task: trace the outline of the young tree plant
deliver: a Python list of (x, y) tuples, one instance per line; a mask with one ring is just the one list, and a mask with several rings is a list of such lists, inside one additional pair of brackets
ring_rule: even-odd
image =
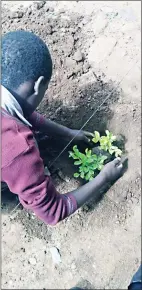
[(73, 149), (74, 150), (69, 152), (69, 157), (74, 159), (74, 165), (79, 166), (78, 170), (79, 171), (74, 174), (75, 179), (76, 178), (80, 177), (85, 180), (88, 181), (92, 180), (95, 176), (97, 172), (97, 171), (101, 171), (104, 165), (104, 161), (108, 158), (106, 156), (102, 155), (100, 155), (92, 154), (92, 151), (87, 148), (84, 154), (79, 151), (77, 147), (77, 145), (76, 144), (73, 148)]
[(100, 136), (100, 133), (97, 131), (94, 132), (94, 135), (92, 141), (95, 143), (100, 143), (100, 149), (106, 151), (108, 151), (111, 155), (114, 154), (115, 154), (115, 157), (121, 156), (122, 155), (122, 151), (116, 146), (113, 145), (113, 142), (116, 141), (116, 136), (115, 136), (110, 132), (108, 130), (104, 131), (106, 132), (106, 136)]

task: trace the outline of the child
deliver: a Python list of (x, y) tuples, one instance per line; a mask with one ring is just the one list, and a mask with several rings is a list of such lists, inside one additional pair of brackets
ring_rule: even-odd
[[(112, 162), (108, 163), (97, 177), (87, 184), (78, 189), (66, 194), (59, 194), (56, 190), (50, 177), (45, 175), (43, 162), (34, 137), (33, 131), (40, 131), (49, 136), (55, 136), (61, 138), (65, 138), (69, 141), (77, 134), (77, 130), (70, 129), (46, 119), (39, 114), (35, 110), (43, 98), (50, 81), (52, 73), (52, 60), (48, 49), (45, 43), (37, 36), (32, 33), (25, 31), (15, 31), (5, 34), (2, 38), (2, 129), (2, 182), (6, 183), (9, 189), (13, 193), (18, 194), (20, 202), (25, 208), (33, 210), (38, 217), (46, 223), (52, 225), (56, 224), (73, 213), (87, 201), (96, 194), (105, 183), (109, 181), (114, 181), (122, 175), (123, 166), (119, 159), (116, 159)], [(83, 131), (79, 132), (75, 142), (82, 141), (88, 141), (87, 137)]]

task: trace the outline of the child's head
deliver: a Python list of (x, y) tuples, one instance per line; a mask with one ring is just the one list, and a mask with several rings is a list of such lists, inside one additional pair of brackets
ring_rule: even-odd
[(38, 106), (42, 99), (48, 86), (52, 73), (52, 61), (49, 50), (46, 45), (39, 37), (34, 34), (30, 32), (21, 30), (7, 33), (2, 38), (2, 55), (1, 59), (2, 75), (1, 74), (2, 85), (25, 101), (27, 105), (30, 107), (30, 111), (33, 111)]

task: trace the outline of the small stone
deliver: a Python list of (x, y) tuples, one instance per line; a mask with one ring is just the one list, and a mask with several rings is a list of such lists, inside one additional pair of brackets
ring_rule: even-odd
[(58, 175), (63, 181), (68, 182), (70, 181), (70, 178), (69, 178), (63, 174), (63, 173), (60, 169), (58, 172)]
[(88, 63), (84, 63), (83, 66), (83, 72), (86, 73), (89, 71), (90, 65)]
[(88, 205), (84, 205), (83, 208), (84, 211), (88, 212), (89, 210), (89, 206)]
[(52, 12), (54, 12), (54, 8), (53, 7), (49, 7), (49, 11)]
[(27, 14), (30, 16), (32, 13), (32, 9), (30, 8), (27, 10)]
[(22, 246), (21, 251), (25, 253), (25, 247), (24, 249)]
[(61, 256), (59, 251), (56, 247), (52, 247), (51, 249), (50, 247), (50, 252), (52, 256), (53, 261), (56, 265), (57, 264), (61, 263)]
[(65, 29), (64, 27), (59, 30), (64, 34), (66, 31), (66, 27)]
[(21, 11), (16, 11), (12, 13), (10, 17), (12, 19), (14, 19), (19, 18), (19, 19), (23, 17), (23, 12)]
[(66, 67), (67, 65), (70, 69), (72, 67), (73, 69), (76, 65), (76, 64), (75, 60), (71, 59), (73, 58), (67, 57), (65, 63), (66, 63)]
[(52, 33), (52, 27), (50, 26), (49, 25), (46, 29), (46, 31), (47, 35), (51, 35)]
[(7, 283), (10, 285), (14, 284), (13, 283), (13, 281), (11, 280)]
[(36, 258), (32, 257), (34, 258), (30, 258), (28, 262), (30, 263), (28, 264), (35, 265), (36, 265), (37, 261)]
[(76, 267), (75, 263), (72, 263), (71, 268), (73, 270), (77, 269), (76, 268)]
[(69, 30), (71, 34), (75, 34), (76, 30), (74, 28), (70, 28), (70, 30)]
[(74, 55), (74, 58), (76, 61), (77, 62), (83, 61), (83, 55), (80, 50), (77, 50)]
[(139, 264), (139, 259), (137, 258), (136, 257), (135, 262), (136, 265)]
[(47, 166), (45, 166), (44, 171), (44, 172), (46, 176), (50, 176), (51, 174)]
[(26, 214), (28, 219), (32, 218), (30, 217), (32, 216), (28, 213)]
[(34, 221), (35, 217), (34, 215), (33, 215), (31, 215), (31, 219), (33, 219)]
[(83, 23), (79, 23), (78, 26), (78, 28), (82, 28), (83, 27)]
[(22, 11), (18, 11), (18, 18), (22, 18), (24, 14), (23, 13)]
[(47, 1), (41, 1), (36, 3), (36, 8), (39, 10), (44, 7), (44, 6), (46, 2)]
[(85, 25), (89, 22), (89, 20), (85, 18), (82, 20), (82, 24)]
[(66, 11), (62, 8), (59, 10), (60, 14), (64, 14), (65, 12)]
[(134, 197), (133, 198), (132, 196), (131, 201), (134, 205), (137, 205), (139, 202), (138, 198)]

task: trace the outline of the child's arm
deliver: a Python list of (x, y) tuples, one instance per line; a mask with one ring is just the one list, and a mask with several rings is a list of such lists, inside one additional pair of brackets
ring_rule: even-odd
[(116, 160), (108, 164), (100, 174), (93, 180), (87, 184), (72, 192), (65, 194), (59, 194), (56, 190), (54, 186), (50, 177), (44, 175), (44, 168), (42, 160), (36, 147), (33, 143), (29, 146), (7, 166), (3, 170), (3, 179), (7, 184), (11, 192), (18, 194), (20, 201), (23, 205), (26, 208), (34, 211), (37, 216), (47, 224), (54, 225), (76, 211), (76, 209), (83, 205), (90, 198), (99, 193), (99, 191), (106, 182), (106, 181), (118, 178), (122, 171), (122, 166), (116, 167)]
[[(2, 180), (6, 182), (11, 192), (18, 194), (20, 201), (25, 208), (29, 209), (34, 211), (37, 216), (47, 224), (54, 225), (65, 218), (71, 214), (77, 209), (77, 205), (76, 200), (72, 194), (64, 195), (58, 193), (54, 186), (51, 178), (45, 175), (43, 162), (40, 157), (39, 152), (35, 144), (31, 133), (25, 136), (27, 140), (24, 139), (22, 133), (18, 140), (19, 148), (19, 154), (9, 162), (9, 164), (3, 168), (2, 173)], [(13, 148), (11, 144), (12, 150)]]
[(109, 182), (113, 182), (117, 180), (123, 173), (123, 165), (120, 160), (120, 158), (116, 158), (116, 159), (111, 162), (110, 162), (104, 166), (103, 170), (91, 181), (87, 183), (83, 186), (76, 190), (72, 192), (72, 194), (76, 200), (77, 202), (78, 207), (80, 207), (91, 198), (94, 196), (96, 199), (99, 198), (101, 188)]
[(50, 177), (44, 175), (44, 166), (38, 150), (35, 144), (32, 132), (25, 126), (18, 127), (18, 123), (17, 122), (13, 129), (11, 136), (5, 144), (10, 145), (4, 148), (3, 157), (5, 153), (6, 158), (3, 159), (2, 168), (2, 181), (6, 182), (11, 192), (19, 195), (19, 198), (23, 206), (34, 211), (36, 215), (46, 223), (52, 225), (54, 225), (71, 214), (91, 197), (97, 194), (103, 185), (109, 180), (116, 179), (122, 171), (122, 165), (117, 167), (114, 161), (106, 165), (100, 174), (94, 180), (74, 191), (66, 194), (59, 194), (55, 188)]
[(77, 130), (73, 130), (50, 120), (48, 119), (47, 119), (40, 114), (36, 112), (34, 112), (28, 119), (28, 120), (32, 125), (34, 130), (42, 132), (49, 136), (54, 137), (58, 137), (66, 139), (68, 141), (75, 137), (76, 142), (81, 141), (87, 143), (89, 143), (88, 138), (92, 136), (92, 134), (88, 132), (80, 131), (80, 132)]

